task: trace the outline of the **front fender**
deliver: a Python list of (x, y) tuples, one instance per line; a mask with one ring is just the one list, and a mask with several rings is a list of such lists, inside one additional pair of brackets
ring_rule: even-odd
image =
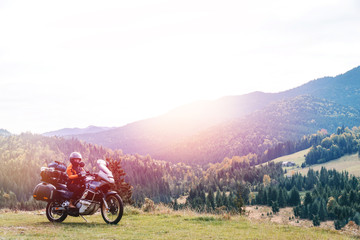
[(105, 199), (109, 196), (113, 195), (117, 195), (120, 199), (121, 203), (122, 201), (122, 200), (119, 194), (115, 191), (110, 191), (105, 194), (104, 195), (103, 201), (102, 202), (101, 207), (105, 206), (106, 210), (110, 210), (109, 209), (108, 205)]
[[(105, 199), (108, 196), (110, 195), (116, 195), (117, 194), (118, 195), (118, 193), (116, 191), (110, 191), (104, 194)], [(121, 196), (119, 195), (119, 196)]]

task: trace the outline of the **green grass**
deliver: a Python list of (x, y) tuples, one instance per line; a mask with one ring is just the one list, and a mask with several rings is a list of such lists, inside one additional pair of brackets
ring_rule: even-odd
[(311, 149), (306, 149), (292, 154), (280, 157), (273, 160), (272, 161), (276, 163), (281, 162), (289, 161), (294, 162), (297, 166), (301, 166), (302, 163), (305, 162), (305, 156), (309, 151)]
[(311, 168), (316, 171), (321, 169), (322, 165), (329, 170), (331, 169), (335, 169), (338, 171), (347, 171), (351, 175), (358, 177), (360, 177), (360, 159), (358, 153), (350, 155), (346, 155), (337, 159), (321, 164), (313, 165), (309, 167), (301, 168), (301, 164), (305, 161), (305, 155), (308, 153), (309, 149), (305, 149), (307, 150), (300, 151), (293, 154), (288, 155), (277, 158), (271, 161), (276, 162), (282, 162), (289, 161), (294, 162), (297, 166), (289, 167), (285, 167), (282, 169), (286, 170), (288, 175), (298, 172), (302, 174), (302, 175), (306, 175), (310, 167)]
[(245, 217), (237, 216), (232, 216), (230, 220), (226, 220), (218, 215), (202, 215), (194, 213), (184, 212), (175, 212), (171, 211), (160, 213), (147, 214), (137, 211), (127, 211), (128, 214), (123, 217), (119, 224), (114, 226), (105, 224), (102, 219), (100, 214), (93, 215), (88, 217), (88, 224), (81, 218), (68, 217), (63, 223), (54, 224), (47, 221), (46, 215), (38, 215), (34, 212), (8, 212), (0, 213), (0, 239), (303, 239), (352, 239), (351, 236), (345, 235), (333, 230), (326, 230), (318, 228), (304, 228), (285, 225), (280, 225), (267, 222), (252, 222)]
[[(305, 155), (309, 152), (310, 148), (295, 153), (284, 156), (272, 160), (269, 162), (276, 162), (274, 163), (290, 161), (295, 163), (295, 166), (290, 167), (286, 167), (282, 168), (285, 170), (286, 169), (288, 173), (289, 173), (294, 170), (295, 172), (300, 168), (302, 163), (305, 162)], [(264, 163), (260, 165), (264, 165), (269, 163)]]
[(274, 163), (281, 162), (290, 161), (295, 163), (297, 165), (301, 166), (301, 165), (305, 160), (305, 156), (309, 151), (311, 149), (306, 149), (292, 154), (280, 157), (273, 160), (272, 161), (276, 162)]
[(350, 155), (346, 155), (338, 159), (327, 162), (322, 164), (318, 164), (307, 167), (303, 169), (298, 169), (298, 172), (302, 174), (307, 174), (307, 173), (310, 167), (311, 168), (315, 171), (320, 171), (320, 170), (322, 166), (329, 170), (331, 169), (335, 169), (340, 172), (343, 171), (347, 171), (351, 175), (353, 175), (357, 177), (360, 177), (360, 160), (358, 154), (358, 153)]

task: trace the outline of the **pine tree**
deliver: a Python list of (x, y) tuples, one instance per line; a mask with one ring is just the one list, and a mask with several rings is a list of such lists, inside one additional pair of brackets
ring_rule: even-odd
[(222, 199), (219, 189), (218, 189), (216, 193), (216, 198), (215, 196), (216, 202), (216, 207), (220, 207), (223, 206)]
[(273, 213), (275, 213), (279, 212), (280, 208), (279, 210), (279, 205), (277, 201), (273, 201), (272, 204), (272, 209)]
[(316, 226), (320, 226), (320, 220), (318, 215), (315, 215), (313, 218), (313, 225)]
[(257, 204), (264, 204), (263, 199), (264, 190), (262, 187), (258, 190), (258, 194), (257, 194), (255, 199)]
[(288, 202), (290, 206), (296, 206), (300, 204), (300, 196), (299, 192), (296, 187), (293, 187), (291, 191), (290, 190), (290, 194)]
[(314, 216), (318, 216), (319, 208), (319, 206), (318, 201), (314, 201), (311, 205), (310, 203), (309, 206), (310, 219), (313, 219)]
[(326, 201), (322, 200), (319, 207), (319, 217), (320, 221), (325, 221), (327, 217), (326, 206), (325, 202)]
[(210, 189), (207, 197), (208, 204), (207, 205), (211, 208), (208, 210), (215, 210), (215, 206), (214, 191), (213, 193), (212, 189)]
[(238, 194), (236, 198), (236, 202), (235, 200), (237, 210), (241, 216), (244, 212), (245, 214), (245, 205), (242, 197), (241, 194)]
[(225, 206), (229, 211), (229, 206), (230, 208), (228, 198), (226, 195), (225, 189), (222, 194), (222, 198), (223, 206)]
[(179, 206), (178, 207), (177, 199), (175, 199), (173, 206), (174, 211), (175, 210), (178, 210)]
[(234, 209), (236, 206), (235, 207), (234, 195), (232, 191), (230, 191), (230, 193), (228, 197), (229, 207), (230, 209)]
[(280, 208), (281, 208), (285, 207), (286, 203), (286, 193), (284, 189), (282, 188), (281, 187), (279, 191), (278, 202)]
[(307, 192), (305, 196), (304, 203), (304, 205), (307, 205), (312, 203), (312, 198), (310, 192)]
[(121, 197), (124, 203), (132, 204), (133, 203), (132, 196), (132, 186), (129, 184), (125, 182), (124, 176), (126, 175), (121, 165), (121, 160), (120, 158), (116, 159), (108, 158), (106, 159), (109, 164), (109, 168), (110, 170), (113, 174), (116, 188), (115, 191), (117, 191)]

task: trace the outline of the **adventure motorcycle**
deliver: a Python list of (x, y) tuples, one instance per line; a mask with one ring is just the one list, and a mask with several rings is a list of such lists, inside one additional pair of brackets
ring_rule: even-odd
[(91, 174), (87, 172), (80, 173), (83, 176), (82, 183), (85, 188), (81, 198), (77, 200), (74, 204), (77, 208), (69, 208), (69, 201), (74, 193), (68, 190), (66, 184), (68, 177), (66, 173), (66, 167), (63, 163), (55, 162), (51, 163), (48, 167), (41, 167), (41, 182), (34, 189), (33, 197), (37, 200), (48, 202), (46, 209), (46, 216), (50, 222), (61, 222), (65, 220), (68, 215), (76, 217), (80, 216), (86, 220), (82, 215), (93, 215), (100, 207), (102, 216), (105, 222), (109, 224), (116, 224), (121, 220), (123, 213), (123, 202), (118, 193), (112, 190), (115, 183), (112, 172), (108, 169), (104, 160), (100, 159), (96, 161), (100, 170), (97, 174)]

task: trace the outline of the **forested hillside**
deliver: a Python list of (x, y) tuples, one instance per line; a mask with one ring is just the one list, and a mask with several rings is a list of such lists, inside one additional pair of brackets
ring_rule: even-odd
[[(161, 116), (129, 124), (119, 128), (94, 134), (76, 135), (79, 139), (116, 149), (122, 149), (126, 153), (139, 153), (144, 155), (149, 154), (157, 159), (161, 159), (174, 162), (181, 161), (186, 158), (188, 162), (219, 162), (226, 156), (230, 157), (234, 154), (260, 153), (253, 148), (259, 145), (275, 144), (290, 139), (296, 139), (300, 136), (311, 134), (321, 129), (325, 129), (330, 133), (334, 132), (337, 126), (345, 125), (351, 128), (359, 117), (360, 103), (360, 66), (343, 74), (333, 77), (327, 77), (318, 79), (293, 89), (278, 93), (268, 93), (256, 92), (239, 96), (229, 96), (213, 101), (203, 101), (183, 106)], [(228, 137), (221, 137), (222, 140), (226, 140), (226, 144), (219, 144), (216, 139), (207, 139), (214, 138), (214, 132), (221, 132), (225, 130)], [(315, 100), (307, 99), (299, 100), (304, 94)], [(218, 146), (222, 148), (222, 152), (214, 151)], [(211, 151), (206, 156), (199, 154)], [(279, 130), (277, 123), (285, 129)], [(186, 150), (187, 156), (183, 158), (177, 156), (183, 156)], [(228, 132), (235, 132), (235, 134), (228, 134)], [(283, 105), (290, 103), (289, 107)], [(255, 123), (251, 124), (254, 117)], [(273, 129), (275, 123), (277, 129)], [(265, 149), (260, 146), (261, 151)], [(263, 120), (259, 124), (259, 119)]]
[(354, 108), (340, 105), (323, 99), (318, 99), (308, 95), (304, 95), (288, 100), (276, 102), (267, 107), (248, 116), (231, 122), (214, 127), (200, 133), (193, 137), (171, 147), (153, 156), (160, 159), (167, 159), (176, 162), (192, 163), (205, 165), (210, 162), (213, 163), (222, 161), (225, 157), (242, 156), (251, 153), (262, 155), (266, 150), (286, 141), (295, 141), (308, 134), (316, 132), (325, 126), (330, 133), (335, 131), (339, 125), (354, 126), (360, 122), (360, 112)]
[(293, 97), (305, 94), (311, 95), (315, 97), (326, 99), (337, 103), (343, 105), (352, 107), (359, 110), (360, 108), (360, 66), (359, 66), (343, 74), (333, 77), (326, 77), (314, 80), (308, 83), (293, 89), (280, 93), (281, 98)]
[[(346, 172), (339, 172), (334, 169), (329, 170), (322, 167), (320, 171), (309, 170), (306, 175), (296, 174), (285, 176), (280, 163), (276, 163), (271, 162), (262, 166), (252, 167), (248, 164), (256, 159), (257, 155), (251, 154), (250, 155), (241, 157), (226, 158), (223, 162), (213, 165), (204, 173), (204, 177), (197, 186), (191, 189), (189, 196), (185, 205), (174, 203), (176, 209), (188, 206), (198, 211), (205, 212), (238, 211), (245, 205), (251, 204), (271, 206), (272, 210), (271, 214), (276, 214), (280, 208), (287, 207), (293, 207), (294, 215), (299, 218), (312, 220), (315, 227), (319, 226), (321, 221), (334, 221), (335, 229), (340, 229), (350, 221), (353, 221), (360, 226), (360, 182), (358, 178), (350, 175)], [(331, 138), (337, 138), (333, 136), (324, 138), (321, 142), (326, 142)], [(336, 135), (342, 139), (344, 133), (340, 133)]]
[(77, 151), (82, 154), (85, 164), (85, 169), (92, 172), (96, 171), (96, 159), (111, 158), (120, 162), (126, 174), (125, 180), (133, 186), (133, 200), (137, 203), (141, 203), (145, 197), (149, 197), (156, 201), (169, 202), (171, 197), (171, 193), (178, 194), (191, 186), (201, 174), (194, 169), (182, 164), (175, 165), (163, 162), (153, 160), (150, 156), (130, 155), (123, 154), (122, 151), (115, 151), (98, 146), (81, 142), (76, 139), (65, 139), (57, 137), (47, 137), (27, 133), (25, 134), (0, 137), (0, 207), (18, 207), (27, 209), (35, 207), (39, 204), (32, 200), (32, 192), (37, 183), (40, 181), (40, 170), (41, 166), (45, 166), (53, 161), (59, 161), (69, 165), (68, 157), (71, 152)]
[[(207, 170), (195, 165), (191, 167), (183, 163), (176, 164), (152, 159), (149, 155), (145, 156), (124, 154), (121, 150), (115, 151), (95, 145), (82, 142), (76, 139), (67, 139), (56, 137), (46, 137), (29, 133), (18, 135), (4, 136), (0, 137), (0, 208), (5, 207), (25, 209), (33, 209), (41, 207), (41, 203), (32, 200), (32, 191), (34, 187), (40, 180), (40, 168), (55, 160), (68, 163), (68, 155), (73, 151), (82, 152), (87, 170), (96, 171), (95, 161), (99, 158), (111, 158), (120, 163), (127, 174), (125, 180), (133, 186), (133, 198), (135, 206), (141, 206), (145, 197), (150, 198), (157, 202), (171, 203), (174, 209), (188, 207), (201, 211), (211, 212), (226, 211), (240, 211), (245, 204), (271, 205), (275, 214), (281, 207), (293, 206), (295, 215), (301, 218), (309, 218), (314, 221), (314, 225), (326, 220), (335, 220), (335, 228), (342, 228), (350, 219), (360, 225), (360, 208), (358, 203), (360, 188), (359, 180), (345, 172), (340, 173), (335, 170), (308, 171), (307, 175), (295, 174), (289, 177), (285, 177), (281, 163), (271, 163), (255, 165), (270, 157), (269, 152), (274, 157), (295, 149), (313, 145), (312, 149), (334, 147), (338, 144), (339, 151), (343, 154), (359, 151), (359, 127), (351, 128), (338, 127), (336, 133), (330, 135), (325, 131), (320, 131), (315, 134), (304, 136), (299, 141), (282, 143), (264, 151), (265, 155), (250, 154), (225, 158), (219, 163), (209, 165)], [(177, 203), (177, 197), (187, 196), (185, 203)], [(307, 154), (318, 161), (323, 161), (321, 156), (313, 155)], [(299, 192), (306, 193), (306, 198), (302, 199)], [(305, 105), (303, 106), (311, 113), (312, 109)], [(324, 102), (318, 102), (322, 106)], [(282, 110), (291, 111), (286, 108)]]
[(339, 127), (336, 133), (330, 136), (323, 139), (320, 144), (312, 146), (309, 152), (306, 156), (305, 161), (307, 165), (319, 164), (333, 160), (345, 155), (346, 154), (352, 154), (358, 152), (360, 153), (360, 129), (357, 127), (353, 127), (351, 131), (349, 128)]
[[(64, 162), (65, 164), (69, 164), (68, 157), (71, 152), (76, 151), (82, 153), (85, 164), (85, 169), (92, 172), (97, 171), (96, 166), (96, 160), (100, 158), (111, 158), (120, 162), (126, 174), (125, 180), (133, 186), (133, 198), (135, 205), (141, 205), (145, 197), (150, 198), (156, 202), (160, 202), (168, 203), (182, 195), (188, 194), (189, 190), (201, 182), (215, 189), (219, 187), (224, 188), (216, 182), (209, 182), (214, 178), (210, 173), (213, 169), (222, 168), (215, 165), (205, 172), (200, 166), (189, 166), (183, 163), (179, 163), (175, 164), (163, 161), (153, 160), (148, 154), (147, 156), (123, 154), (121, 150), (115, 151), (95, 145), (84, 143), (76, 139), (66, 139), (58, 137), (46, 137), (29, 133), (25, 133), (20, 135), (14, 135), (0, 138), (0, 207), (6, 207), (28, 209), (32, 209), (38, 207), (40, 203), (36, 202), (32, 199), (32, 192), (37, 183), (40, 181), (40, 168), (54, 161)], [(234, 170), (239, 171), (236, 176), (243, 176), (243, 172), (250, 167), (248, 163), (243, 166), (241, 160), (238, 164), (234, 159), (234, 164), (239, 167)], [(240, 177), (233, 179), (233, 187), (244, 179)], [(265, 167), (259, 174), (257, 180), (261, 179), (267, 171)], [(227, 159), (223, 164), (227, 165)], [(226, 181), (230, 181), (229, 177)]]
[(246, 115), (260, 109), (264, 108), (269, 102), (273, 101), (274, 94), (258, 92), (238, 96), (228, 96), (217, 100), (209, 101), (201, 101), (179, 107), (161, 116), (132, 123), (119, 128), (94, 134), (71, 135), (70, 137), (76, 137), (83, 140), (105, 146), (114, 149), (121, 149), (126, 153), (137, 153), (145, 155), (149, 154), (153, 156), (162, 150), (176, 143), (180, 140), (191, 136), (198, 132), (208, 128)]

